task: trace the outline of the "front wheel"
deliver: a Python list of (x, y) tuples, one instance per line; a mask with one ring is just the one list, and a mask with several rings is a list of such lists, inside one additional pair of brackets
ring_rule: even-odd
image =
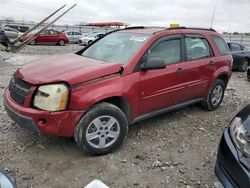
[(202, 102), (202, 106), (208, 110), (210, 111), (215, 110), (219, 107), (223, 99), (224, 95), (225, 87), (226, 87), (224, 81), (220, 79), (216, 79), (210, 88), (207, 96), (206, 99)]
[(128, 131), (128, 123), (127, 119), (125, 115), (119, 108), (112, 104), (108, 103), (99, 103), (91, 108), (81, 119), (77, 126), (75, 130), (74, 137), (77, 144), (80, 149), (85, 152), (92, 155), (97, 155), (106, 154), (111, 152), (118, 148), (124, 141)]

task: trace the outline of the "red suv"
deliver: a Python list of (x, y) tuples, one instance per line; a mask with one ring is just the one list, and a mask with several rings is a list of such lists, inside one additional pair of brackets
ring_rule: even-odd
[(209, 110), (216, 110), (222, 101), (227, 84), (231, 75), (232, 57), (228, 48), (221, 35), (211, 29), (180, 28), (170, 29), (151, 27), (135, 27), (111, 32), (75, 54), (57, 55), (27, 64), (16, 71), (4, 93), (4, 102), (8, 115), (21, 126), (48, 135), (74, 137), (77, 144), (82, 150), (90, 154), (104, 154), (112, 151), (122, 144), (128, 132), (128, 125), (183, 106), (201, 102), (204, 107)]
[[(52, 29), (49, 29), (45, 30), (40, 34), (32, 41), (28, 44), (34, 45), (35, 44), (56, 44), (62, 46), (63, 46), (70, 41), (69, 40), (67, 36), (64, 32), (60, 32)], [(23, 39), (20, 41), (24, 41), (28, 39), (33, 34), (28, 35)]]

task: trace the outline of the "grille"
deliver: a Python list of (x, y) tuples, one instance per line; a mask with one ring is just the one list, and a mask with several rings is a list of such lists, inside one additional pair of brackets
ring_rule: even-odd
[(17, 103), (21, 105), (23, 105), (26, 97), (28, 94), (29, 89), (33, 86), (32, 85), (20, 79), (14, 74), (10, 82), (9, 87), (10, 95), (13, 100)]

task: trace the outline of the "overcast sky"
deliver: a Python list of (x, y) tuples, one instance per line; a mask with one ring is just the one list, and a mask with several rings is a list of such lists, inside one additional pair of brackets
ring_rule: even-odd
[(210, 27), (214, 6), (216, 10), (213, 24), (213, 28), (219, 31), (231, 31), (250, 32), (250, 0), (121, 0), (123, 1), (115, 0), (38, 0), (0, 0), (0, 19), (8, 17), (21, 20), (38, 21), (46, 16), (64, 4), (72, 5), (77, 2), (76, 7), (58, 21), (57, 24), (78, 24), (82, 22), (122, 21), (131, 25), (140, 25), (167, 26), (171, 23), (176, 22), (183, 26)]

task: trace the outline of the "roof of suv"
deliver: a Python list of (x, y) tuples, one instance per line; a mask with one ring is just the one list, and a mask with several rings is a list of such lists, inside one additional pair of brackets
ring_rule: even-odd
[(150, 27), (139, 26), (135, 27), (129, 27), (121, 30), (118, 32), (130, 32), (146, 34), (152, 34), (165, 31), (171, 31), (175, 30), (182, 31), (204, 31), (217, 32), (214, 29), (210, 28), (193, 28), (179, 27), (173, 28), (157, 27)]

